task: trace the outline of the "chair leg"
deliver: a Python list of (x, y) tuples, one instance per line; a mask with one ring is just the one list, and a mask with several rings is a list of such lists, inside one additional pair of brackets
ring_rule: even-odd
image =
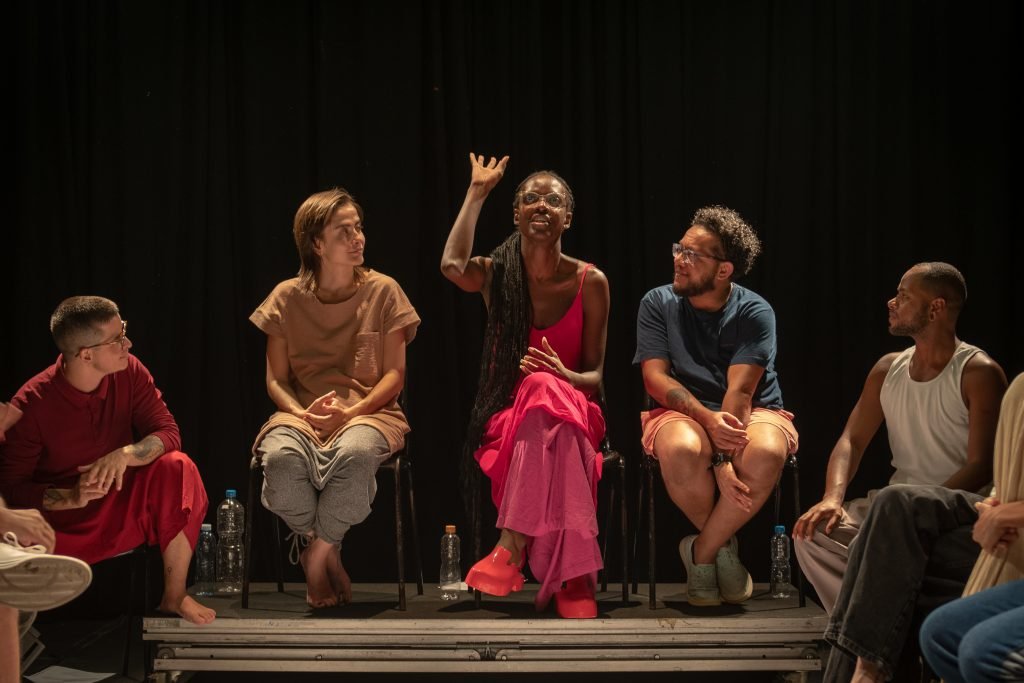
[[(471, 562), (475, 563), (479, 558), (481, 554), (481, 500), (480, 491), (481, 483), (479, 474), (476, 474), (473, 479), (471, 498), (471, 506), (473, 546), (473, 554), (471, 558)], [(480, 609), (482, 602), (482, 593), (478, 590), (474, 590), (474, 604), (476, 609)]]
[(280, 520), (276, 514), (270, 513), (273, 520), (273, 531), (274, 551), (277, 581), (277, 590), (280, 594), (284, 592), (284, 556), (281, 541), (281, 537)]
[(410, 522), (412, 527), (413, 549), (416, 569), (417, 591), (418, 595), (424, 595), (424, 583), (422, 563), (422, 558), (418, 528), (418, 520), (415, 506), (414, 491), (412, 472), (412, 461), (408, 458), (403, 458), (402, 462), (406, 476), (406, 487), (408, 492), (408, 496), (410, 516)]
[(262, 471), (262, 468), (254, 455), (250, 463), (250, 472), (245, 512), (244, 544), (242, 561), (243, 565), (242, 608), (247, 609), (249, 605), (249, 597), (252, 568), (252, 538), (254, 534), (255, 500), (256, 481)]
[(127, 630), (122, 667), (121, 671), (123, 675), (128, 676), (132, 645), (135, 614), (136, 585), (137, 581), (136, 577), (137, 567), (136, 549), (128, 555), (129, 571), (129, 581), (128, 594), (129, 607), (127, 615)]
[(619, 477), (620, 503), (619, 517), (620, 527), (620, 552), (621, 562), (622, 604), (628, 606), (628, 596), (629, 582), (627, 557), (628, 539), (628, 521), (626, 495), (626, 469), (624, 460), (620, 455), (618, 470)]
[(604, 529), (604, 533), (602, 541), (601, 554), (603, 567), (600, 572), (601, 582), (601, 592), (607, 592), (607, 557), (608, 537), (610, 533), (616, 499), (616, 488), (614, 484), (609, 488), (608, 501), (608, 507)]
[(649, 546), (648, 550), (649, 574), (649, 609), (656, 609), (656, 559), (655, 526), (654, 475), (653, 463), (648, 467), (647, 474), (648, 502), (648, 542)]
[(637, 506), (636, 525), (633, 536), (632, 559), (633, 570), (632, 577), (632, 593), (637, 595), (639, 574), (638, 565), (638, 548), (641, 529), (641, 524), (644, 519), (643, 513), (647, 479), (645, 469), (646, 465), (642, 463), (639, 475), (639, 489), (637, 499)]
[(398, 592), (399, 598), (398, 611), (406, 611), (406, 597), (404, 567), (404, 538), (402, 524), (402, 499), (403, 495), (401, 471), (402, 467), (400, 459), (396, 464), (394, 470), (395, 529), (396, 537), (396, 551), (398, 574)]
[[(793, 514), (793, 520), (798, 519), (801, 513), (801, 508), (799, 486), (799, 466), (797, 461), (793, 459), (790, 466), (792, 478), (793, 500), (794, 505)], [(796, 563), (796, 575), (799, 606), (803, 608), (806, 604), (806, 597), (804, 589), (804, 578), (802, 569), (798, 561)]]

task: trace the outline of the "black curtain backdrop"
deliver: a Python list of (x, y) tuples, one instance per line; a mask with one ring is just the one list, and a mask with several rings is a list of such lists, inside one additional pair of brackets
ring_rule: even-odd
[[(637, 303), (646, 291), (671, 279), (669, 243), (680, 238), (696, 208), (717, 202), (737, 209), (758, 229), (766, 249), (745, 284), (766, 297), (778, 313), (779, 369), (786, 406), (797, 414), (805, 508), (821, 496), (825, 462), (874, 360), (909, 343), (887, 335), (885, 305), (906, 268), (921, 260), (949, 260), (964, 272), (971, 296), (960, 323), (961, 337), (986, 349), (1011, 376), (1024, 370), (1021, 286), (1022, 41), (1024, 8), (1019, 2), (794, 1), (708, 2), (408, 2), (22, 1), (5, 8), (8, 209), (0, 264), (7, 290), (0, 354), (0, 396), (7, 397), (56, 357), (47, 321), (57, 302), (72, 294), (102, 294), (119, 302), (138, 356), (151, 369), (182, 429), (186, 450), (199, 462), (213, 506), (229, 485), (245, 491), (251, 441), (272, 408), (264, 387), (264, 337), (247, 318), (278, 281), (295, 275), (298, 263), (290, 233), (293, 211), (312, 192), (340, 184), (354, 193), (366, 210), (368, 264), (400, 281), (424, 320), (409, 353), (409, 389), (420, 525), (428, 578), (436, 579), (437, 542), (445, 522), (456, 522), (468, 541), (455, 469), (475, 384), (484, 315), (480, 298), (461, 293), (438, 273), (439, 256), (469, 179), (467, 152), (512, 156), (507, 173), (482, 214), (475, 251), (488, 252), (510, 232), (513, 187), (530, 171), (551, 167), (570, 180), (578, 205), (563, 249), (604, 269), (613, 292), (606, 369), (610, 437), (631, 459), (630, 488), (635, 491), (641, 384), (632, 362)], [(375, 513), (346, 540), (345, 561), (357, 582), (394, 578), (389, 486), (382, 486)], [(661, 494), (659, 574), (666, 580), (682, 580), (675, 544), (688, 527)], [(756, 579), (766, 579), (768, 520), (764, 515), (740, 536)], [(851, 493), (883, 482), (889, 475), (886, 437), (878, 435)], [(266, 576), (266, 550), (260, 549), (257, 574)]]

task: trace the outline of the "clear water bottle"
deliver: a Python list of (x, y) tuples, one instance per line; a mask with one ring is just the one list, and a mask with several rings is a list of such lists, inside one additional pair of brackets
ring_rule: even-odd
[(202, 523), (201, 530), (195, 549), (195, 595), (200, 596), (209, 596), (215, 593), (217, 550), (217, 542), (212, 529), (212, 525), (208, 523)]
[(217, 533), (219, 541), (217, 548), (216, 576), (217, 592), (222, 593), (240, 593), (242, 586), (243, 556), (243, 539), (245, 519), (244, 507), (237, 499), (237, 492), (233, 489), (227, 489), (225, 499), (217, 508)]
[(790, 548), (790, 540), (783, 525), (776, 525), (771, 541), (770, 590), (772, 598), (791, 598), (794, 592), (791, 583)]
[(445, 601), (453, 601), (458, 599), (461, 587), (460, 544), (460, 540), (456, 533), (456, 527), (452, 525), (445, 525), (445, 535), (441, 538), (440, 551), (440, 577), (439, 586), (441, 590), (441, 599)]

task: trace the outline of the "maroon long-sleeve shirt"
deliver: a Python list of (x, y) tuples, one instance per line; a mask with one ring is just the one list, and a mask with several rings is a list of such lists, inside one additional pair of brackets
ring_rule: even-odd
[(146, 367), (130, 354), (127, 369), (105, 376), (95, 391), (84, 393), (70, 385), (61, 371), (63, 359), (59, 356), (56, 363), (26, 382), (10, 402), (25, 414), (6, 434), (6, 443), (0, 444), (0, 492), (9, 506), (42, 509), (43, 493), (48, 487), (71, 488), (80, 474), (77, 468), (89, 464), (116, 449), (134, 443), (150, 434), (161, 438), (166, 451), (180, 450), (181, 442), (178, 427)]

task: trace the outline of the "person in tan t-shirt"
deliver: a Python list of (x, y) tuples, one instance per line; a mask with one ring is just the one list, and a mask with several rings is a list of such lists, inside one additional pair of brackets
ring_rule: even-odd
[(403, 446), (409, 427), (397, 399), (404, 385), (406, 345), (414, 338), (420, 319), (403, 291), (393, 279), (364, 267), (363, 210), (346, 190), (337, 188), (309, 196), (296, 212), (293, 231), (301, 263), (299, 276), (280, 283), (249, 319), (267, 334), (266, 390), (278, 408), (258, 434), (253, 451), (263, 458), (265, 478), (261, 501), (294, 531), (294, 542), (307, 545), (299, 557), (307, 582), (307, 603), (313, 607), (328, 607), (351, 599), (351, 584), (340, 559), (340, 546), (347, 529), (367, 518), (376, 489), (375, 472), (380, 464)]

